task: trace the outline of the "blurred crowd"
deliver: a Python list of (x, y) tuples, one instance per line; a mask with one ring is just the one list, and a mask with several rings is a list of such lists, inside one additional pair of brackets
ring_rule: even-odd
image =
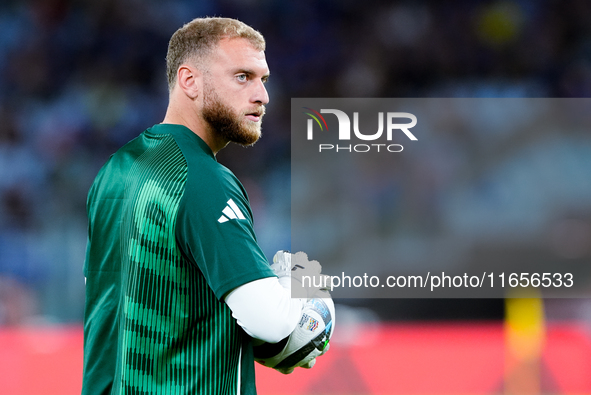
[[(84, 296), (83, 264), (86, 240), (86, 194), (98, 169), (117, 148), (163, 118), (167, 101), (165, 60), (168, 38), (178, 27), (196, 17), (208, 15), (236, 17), (258, 29), (267, 39), (267, 58), (272, 74), (268, 87), (271, 98), (260, 142), (253, 148), (230, 147), (219, 154), (217, 159), (236, 173), (250, 193), (259, 239), (268, 257), (277, 249), (290, 247), (290, 97), (591, 97), (591, 3), (585, 0), (436, 1), (308, 0), (289, 2), (277, 0), (170, 0), (4, 0), (0, 5), (0, 324), (17, 324), (33, 317), (47, 321), (76, 322), (82, 319)], [(446, 182), (444, 169), (438, 163), (449, 164), (450, 158), (434, 156), (428, 169), (441, 169), (440, 176), (417, 171), (416, 188), (426, 192), (415, 203), (414, 223), (431, 224), (436, 190), (422, 182)], [(465, 143), (464, 153), (486, 144), (487, 135), (474, 136)], [(577, 145), (565, 147), (566, 158)]]

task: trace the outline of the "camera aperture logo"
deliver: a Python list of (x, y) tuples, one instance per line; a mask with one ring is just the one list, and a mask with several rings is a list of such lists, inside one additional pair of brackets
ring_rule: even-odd
[[(308, 107), (303, 107), (306, 111), (302, 112), (310, 117), (307, 120), (307, 140), (314, 140), (314, 129), (320, 129), (320, 132), (329, 132), (329, 128), (325, 118), (322, 114), (331, 114), (335, 115), (338, 123), (338, 143), (334, 144), (329, 144), (325, 143), (319, 144), (319, 152), (355, 152), (359, 153), (370, 152), (389, 152), (394, 153), (403, 151), (402, 144), (392, 143), (395, 133), (402, 132), (406, 137), (412, 141), (417, 141), (416, 137), (409, 129), (413, 128), (417, 123), (417, 117), (411, 113), (403, 112), (387, 112), (385, 116), (383, 112), (378, 112), (378, 131), (372, 134), (365, 134), (360, 131), (359, 122), (359, 112), (353, 112), (353, 119), (352, 126), (350, 117), (343, 111), (336, 109), (321, 109), (318, 111)], [(351, 128), (356, 139), (373, 143), (346, 144), (346, 142), (352, 140)], [(377, 141), (381, 138), (384, 133), (384, 124), (386, 124), (386, 139), (387, 143), (381, 143)], [(411, 120), (410, 122), (402, 123), (398, 123), (403, 119)]]

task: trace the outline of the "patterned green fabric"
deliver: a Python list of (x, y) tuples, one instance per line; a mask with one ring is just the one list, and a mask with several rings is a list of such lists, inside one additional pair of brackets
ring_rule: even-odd
[[(83, 394), (218, 394), (255, 393), (251, 340), (237, 324), (223, 298), (228, 291), (246, 282), (273, 275), (256, 242), (248, 200), (242, 186), (229, 170), (219, 164), (205, 143), (186, 128), (176, 125), (156, 125), (118, 151), (99, 172), (88, 197), (89, 239), (85, 269), (87, 284)], [(217, 221), (229, 198), (245, 213), (244, 220), (221, 223)]]

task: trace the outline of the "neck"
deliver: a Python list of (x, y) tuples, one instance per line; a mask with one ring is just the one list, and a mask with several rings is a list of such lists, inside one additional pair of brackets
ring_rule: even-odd
[(185, 126), (202, 139), (210, 148), (214, 154), (214, 155), (227, 145), (229, 142), (222, 139), (213, 132), (209, 126), (195, 110), (194, 104), (184, 107), (171, 98), (168, 108), (162, 123), (165, 124), (176, 124)]

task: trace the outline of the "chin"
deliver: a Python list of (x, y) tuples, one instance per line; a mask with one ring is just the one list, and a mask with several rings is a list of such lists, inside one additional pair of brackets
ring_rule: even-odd
[(243, 132), (244, 132), (243, 144), (241, 145), (247, 146), (251, 146), (255, 144), (260, 138), (262, 134), (261, 129), (259, 125), (251, 125), (255, 123), (253, 121), (252, 124), (245, 128)]
[(238, 143), (241, 145), (245, 147), (253, 146), (259, 139), (260, 139), (261, 135), (260, 133), (255, 136), (253, 136), (251, 137), (253, 138), (248, 141), (243, 141), (242, 143)]

